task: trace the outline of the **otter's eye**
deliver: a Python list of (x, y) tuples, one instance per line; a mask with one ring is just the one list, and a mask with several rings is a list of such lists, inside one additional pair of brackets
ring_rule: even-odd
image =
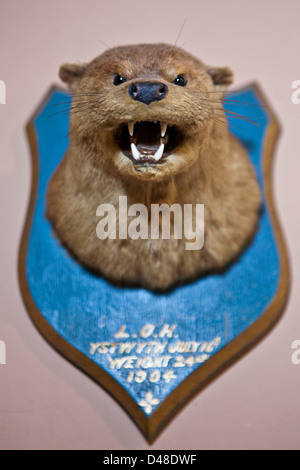
[(173, 82), (175, 85), (182, 86), (182, 87), (186, 86), (186, 85), (188, 81), (186, 77), (184, 76), (186, 75), (181, 74), (177, 76)]
[(117, 74), (115, 76), (114, 75), (113, 84), (117, 86), (125, 82), (127, 80), (121, 76), (122, 75)]

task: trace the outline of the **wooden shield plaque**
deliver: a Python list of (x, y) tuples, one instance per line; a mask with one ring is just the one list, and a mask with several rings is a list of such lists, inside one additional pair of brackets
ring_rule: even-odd
[(232, 125), (231, 130), (243, 143), (255, 168), (263, 196), (263, 206), (258, 230), (252, 243), (234, 264), (222, 274), (210, 275), (162, 294), (154, 293), (141, 288), (125, 288), (117, 287), (85, 270), (60, 244), (45, 216), (45, 196), (48, 182), (68, 147), (68, 114), (55, 114), (55, 104), (68, 99), (69, 93), (53, 86), (27, 125), (27, 132), (31, 148), (33, 170), (31, 196), (19, 254), (19, 277), (22, 296), (32, 321), (52, 346), (109, 391), (127, 411), (149, 441), (153, 440), (170, 419), (194, 393), (198, 392), (207, 382), (253, 345), (269, 330), (279, 317), (288, 294), (289, 274), (287, 255), (273, 200), (271, 177), (273, 154), (279, 131), (278, 123), (258, 86), (254, 84), (230, 94), (231, 101), (226, 104), (227, 109), (244, 115), (259, 116), (258, 126), (244, 120), (238, 122), (238, 127)]

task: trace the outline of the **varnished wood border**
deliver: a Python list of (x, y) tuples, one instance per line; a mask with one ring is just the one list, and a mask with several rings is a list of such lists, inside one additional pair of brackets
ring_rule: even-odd
[(280, 278), (277, 291), (271, 303), (264, 313), (245, 331), (214, 355), (186, 378), (161, 404), (148, 419), (140, 408), (124, 388), (103, 369), (61, 337), (46, 320), (37, 307), (31, 295), (26, 276), (26, 265), (28, 245), (31, 227), (34, 214), (38, 187), (39, 168), (38, 145), (34, 122), (54, 91), (61, 89), (56, 86), (51, 87), (45, 98), (26, 125), (26, 131), (30, 146), (32, 157), (32, 181), (30, 199), (19, 251), (18, 267), (19, 283), (22, 296), (29, 315), (34, 324), (47, 341), (64, 356), (85, 372), (106, 389), (123, 407), (132, 418), (143, 433), (150, 444), (170, 420), (188, 401), (193, 396), (217, 375), (253, 346), (271, 329), (278, 319), (282, 311), (288, 296), (290, 280), (290, 274), (288, 258), (285, 242), (276, 212), (272, 188), (272, 173), (273, 155), (278, 136), (280, 131), (278, 121), (275, 116), (258, 85), (255, 83), (235, 92), (239, 92), (250, 88), (254, 89), (260, 100), (264, 105), (269, 118), (269, 124), (266, 132), (264, 144), (263, 167), (266, 201), (279, 252), (280, 264)]

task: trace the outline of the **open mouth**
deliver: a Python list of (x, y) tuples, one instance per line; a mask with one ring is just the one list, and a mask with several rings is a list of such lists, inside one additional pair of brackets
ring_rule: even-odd
[(183, 133), (179, 130), (177, 126), (170, 125), (162, 122), (148, 121), (132, 122), (121, 124), (117, 129), (115, 137), (121, 151), (135, 163), (141, 165), (146, 163), (155, 164), (162, 163), (167, 156), (174, 152), (177, 147), (183, 143)]

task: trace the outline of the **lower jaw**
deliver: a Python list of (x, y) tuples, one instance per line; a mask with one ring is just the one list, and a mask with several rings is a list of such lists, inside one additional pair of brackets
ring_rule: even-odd
[[(134, 179), (147, 180), (163, 180), (169, 174), (167, 162), (167, 157), (163, 159), (160, 163), (147, 162), (141, 163), (136, 163), (133, 159), (126, 156), (128, 160), (129, 165), (126, 165), (126, 171), (124, 167), (120, 169), (122, 173), (125, 177), (133, 177)], [(124, 159), (124, 155), (122, 151), (123, 157)]]
[(155, 161), (153, 157), (149, 156), (149, 157), (146, 155), (142, 156), (140, 160), (135, 160), (133, 156), (128, 152), (122, 152), (126, 157), (130, 159), (133, 164), (134, 168), (147, 168), (151, 167), (154, 168), (162, 166), (166, 161), (169, 154), (167, 154), (163, 155), (159, 161)]
[(133, 172), (137, 175), (142, 175), (149, 178), (162, 177), (164, 172), (161, 170), (163, 170), (162, 165), (157, 164), (145, 163), (143, 164), (133, 165)]

